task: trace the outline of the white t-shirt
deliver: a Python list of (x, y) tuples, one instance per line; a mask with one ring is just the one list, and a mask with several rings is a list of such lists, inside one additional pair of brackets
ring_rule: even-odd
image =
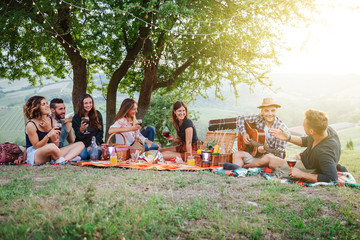
[(266, 139), (270, 139), (271, 137), (271, 133), (269, 133), (269, 129), (271, 129), (269, 127), (265, 125), (264, 130), (266, 137)]
[[(134, 131), (131, 131), (127, 132), (122, 132), (121, 134), (125, 137), (126, 143), (124, 143), (124, 139), (123, 138), (120, 134), (116, 134), (116, 143), (119, 144), (124, 144), (131, 145), (135, 140), (135, 136), (136, 132)], [(120, 128), (131, 127), (132, 126), (129, 121), (125, 118), (120, 118), (122, 119), (117, 120), (114, 124), (110, 126), (110, 128), (117, 127), (115, 128)], [(141, 134), (139, 130), (137, 131), (142, 142), (145, 143), (146, 138)]]

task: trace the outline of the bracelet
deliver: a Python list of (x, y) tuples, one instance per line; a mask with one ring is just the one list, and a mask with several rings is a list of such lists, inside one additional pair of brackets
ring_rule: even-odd
[(45, 135), (50, 139), (51, 138), (47, 135), (49, 134)]
[(289, 142), (290, 142), (291, 138), (291, 136), (290, 134), (286, 141)]

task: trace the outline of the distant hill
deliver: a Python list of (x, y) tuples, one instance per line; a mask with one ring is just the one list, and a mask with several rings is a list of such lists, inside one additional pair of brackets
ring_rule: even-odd
[[(215, 98), (214, 89), (210, 89), (206, 92), (210, 98), (206, 99), (200, 97), (197, 101), (189, 104), (189, 111), (198, 111), (200, 118), (196, 123), (200, 138), (204, 138), (207, 131), (208, 121), (212, 119), (235, 117), (242, 114), (255, 113), (260, 111), (256, 108), (261, 102), (263, 97), (274, 97), (278, 103), (282, 106), (278, 112), (278, 116), (290, 127), (301, 125), (303, 120), (305, 110), (312, 108), (319, 109), (325, 111), (329, 116), (330, 123), (345, 122), (359, 123), (360, 119), (360, 75), (306, 75), (274, 74), (269, 76), (273, 83), (273, 85), (271, 89), (260, 86), (255, 86), (252, 93), (247, 85), (241, 84), (237, 85), (239, 96), (236, 100), (233, 90), (226, 83), (220, 92), (225, 98), (224, 102)], [(3, 140), (5, 135), (12, 139), (23, 138), (23, 129), (18, 129), (19, 126), (23, 126), (22, 107), (28, 97), (36, 94), (45, 96), (49, 100), (55, 97), (60, 97), (64, 99), (67, 104), (68, 112), (72, 109), (71, 102), (72, 80), (59, 80), (57, 83), (52, 80), (45, 80), (43, 86), (39, 86), (31, 87), (26, 80), (17, 81), (10, 83), (6, 80), (0, 78), (0, 111), (2, 111), (0, 118), (0, 126), (4, 126), (0, 129), (0, 141)], [(93, 95), (95, 99), (96, 106), (103, 112), (105, 118), (105, 100), (100, 92), (94, 90)], [(14, 128), (11, 128), (11, 124), (3, 124), (5, 120), (9, 122), (14, 121)], [(127, 96), (119, 94), (118, 102)], [(95, 79), (96, 83), (100, 85), (100, 79)], [(11, 110), (14, 106), (18, 110)], [(5, 125), (8, 129), (4, 129)], [(14, 134), (17, 130), (18, 134)], [(12, 116), (7, 116), (7, 113)]]

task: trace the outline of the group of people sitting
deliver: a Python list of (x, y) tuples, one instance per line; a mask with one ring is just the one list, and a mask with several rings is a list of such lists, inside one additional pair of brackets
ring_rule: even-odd
[[(63, 100), (58, 98), (52, 99), (49, 106), (47, 100), (41, 96), (34, 96), (28, 99), (24, 107), (24, 116), (27, 121), (25, 127), (27, 157), (26, 162), (31, 165), (36, 164), (42, 164), (51, 161), (58, 163), (69, 161), (85, 160), (90, 158), (91, 143), (94, 136), (98, 146), (105, 142), (103, 140), (104, 132), (103, 121), (101, 113), (96, 110), (93, 98), (88, 94), (84, 94), (78, 99), (77, 112), (73, 117), (65, 118), (66, 108)], [(142, 127), (136, 118), (137, 108), (137, 102), (133, 99), (127, 97), (122, 103), (113, 123), (109, 129), (109, 134), (120, 133), (124, 136), (124, 138), (117, 134), (115, 143), (132, 145), (135, 141), (135, 137), (138, 136), (144, 145), (145, 151), (160, 149), (159, 145), (153, 142), (155, 137), (155, 129), (151, 126)], [(174, 105), (172, 113), (172, 118), (174, 126), (177, 132), (177, 137), (173, 137), (170, 133), (166, 139), (173, 142), (179, 143), (179, 147), (162, 149), (165, 161), (175, 157), (180, 157), (184, 158), (184, 153), (196, 150), (197, 136), (195, 127), (193, 123), (188, 117), (188, 111), (186, 105), (182, 101), (178, 101)], [(102, 151), (99, 149), (99, 157)], [(65, 146), (66, 141), (70, 144)]]
[[(325, 113), (311, 109), (306, 112), (303, 124), (307, 136), (301, 137), (290, 135), (288, 128), (277, 116), (277, 109), (281, 107), (271, 98), (263, 98), (263, 103), (259, 106), (260, 114), (239, 116), (237, 120), (237, 128), (242, 137), (244, 144), (251, 144), (250, 137), (245, 128), (245, 123), (252, 123), (257, 129), (265, 131), (266, 137), (264, 146), (257, 147), (260, 154), (254, 157), (245, 151), (239, 151), (233, 154), (233, 164), (225, 164), (223, 168), (234, 169), (240, 167), (269, 167), (273, 169), (283, 169), (290, 177), (305, 180), (311, 182), (328, 182), (337, 180), (337, 169), (344, 170), (342, 166), (338, 164), (341, 151), (340, 141), (335, 130), (328, 126), (328, 119)], [(33, 96), (26, 103), (24, 107), (24, 115), (27, 121), (25, 129), (26, 135), (27, 163), (31, 165), (36, 164), (41, 164), (51, 161), (58, 163), (73, 160), (84, 160), (90, 158), (90, 144), (94, 135), (98, 145), (102, 144), (104, 132), (102, 116), (100, 112), (96, 110), (93, 98), (88, 94), (84, 94), (78, 99), (77, 112), (73, 117), (65, 118), (65, 106), (63, 101), (57, 98), (52, 100), (49, 106), (45, 98), (41, 96)], [(137, 135), (144, 144), (145, 151), (158, 150), (162, 152), (165, 160), (175, 157), (184, 158), (185, 153), (191, 153), (197, 150), (198, 139), (195, 126), (188, 116), (188, 110), (185, 102), (177, 101), (173, 106), (172, 113), (172, 120), (177, 136), (168, 135), (164, 136), (166, 140), (175, 142), (178, 146), (160, 149), (158, 144), (154, 143), (155, 129), (151, 126), (142, 127), (138, 122), (136, 115), (138, 106), (135, 100), (127, 97), (122, 103), (113, 123), (109, 129), (109, 134), (120, 133), (124, 136), (116, 135), (116, 142), (120, 144), (133, 144)], [(296, 164), (296, 168), (288, 168), (284, 159), (287, 143), (288, 142), (307, 148), (300, 155), (300, 159)], [(273, 149), (284, 154), (276, 155), (270, 153), (269, 149)], [(66, 140), (70, 145), (63, 146)]]

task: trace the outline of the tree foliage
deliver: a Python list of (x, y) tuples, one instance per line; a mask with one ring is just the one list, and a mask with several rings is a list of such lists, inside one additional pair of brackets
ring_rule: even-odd
[(139, 92), (139, 117), (144, 117), (150, 104), (153, 91), (163, 96), (172, 91), (189, 100), (204, 96), (206, 88), (215, 87), (217, 97), (223, 98), (220, 90), (222, 85), (227, 84), (231, 85), (236, 93), (236, 86), (243, 83), (252, 86), (256, 84), (271, 85), (266, 76), (272, 64), (276, 63), (280, 48), (282, 47), (281, 34), (285, 24), (294, 25), (300, 21), (306, 20), (306, 14), (311, 13), (314, 0), (237, 0), (219, 1), (209, 0), (199, 1), (177, 0), (127, 0), (39, 1), (25, 0), (19, 1), (5, 0), (0, 3), (0, 18), (1, 50), (0, 77), (14, 80), (27, 77), (33, 85), (43, 77), (64, 78), (72, 72), (74, 81), (73, 104), (78, 96), (88, 90), (101, 87), (91, 82), (92, 76), (99, 71), (104, 72), (108, 79), (104, 85), (107, 99), (107, 126), (112, 121), (116, 111), (116, 95), (118, 91), (131, 95), (135, 92)]

